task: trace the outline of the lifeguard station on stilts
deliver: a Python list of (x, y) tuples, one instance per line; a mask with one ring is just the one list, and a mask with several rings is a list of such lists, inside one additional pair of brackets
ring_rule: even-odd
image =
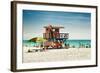
[(60, 33), (60, 29), (64, 29), (64, 27), (58, 26), (54, 26), (50, 25), (48, 26), (44, 26), (45, 30), (45, 33), (43, 33), (43, 38), (47, 40), (47, 42), (45, 42), (44, 47), (48, 48), (46, 49), (51, 48), (49, 49), (58, 48), (59, 49), (60, 48), (64, 48), (63, 45), (67, 47), (67, 45), (63, 43), (68, 39), (69, 35), (69, 33)]

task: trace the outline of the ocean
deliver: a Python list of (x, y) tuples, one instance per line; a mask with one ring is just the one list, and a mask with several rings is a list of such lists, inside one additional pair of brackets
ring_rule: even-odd
[[(79, 47), (87, 48), (91, 48), (91, 40), (67, 40), (63, 43), (69, 45), (70, 48), (81, 48)], [(23, 46), (31, 47), (34, 46), (39, 46), (40, 44), (41, 43), (31, 42), (27, 41), (29, 40), (23, 40)]]
[(90, 48), (91, 46), (91, 40), (67, 40), (65, 43), (70, 45), (70, 47), (76, 47), (74, 48), (85, 47)]

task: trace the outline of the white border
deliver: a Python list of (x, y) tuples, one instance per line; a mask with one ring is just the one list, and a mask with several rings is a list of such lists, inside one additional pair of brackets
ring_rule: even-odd
[[(96, 30), (95, 32), (96, 25), (95, 27), (96, 19), (95, 21), (96, 17), (96, 13), (95, 15), (96, 11), (95, 8), (86, 8), (74, 7), (70, 7), (52, 6), (46, 5), (48, 6), (40, 5), (33, 5), (21, 4), (17, 4), (17, 69), (30, 69), (34, 68), (32, 69), (38, 68), (42, 68), (55, 67), (70, 66), (79, 66), (84, 65), (82, 66), (87, 65), (95, 65), (96, 62), (95, 61), (96, 54), (94, 53), (96, 53), (95, 46), (96, 48), (95, 42), (96, 42), (95, 38), (96, 32), (95, 34)], [(73, 12), (78, 12), (91, 13), (91, 40), (92, 38), (91, 44), (92, 42), (91, 48), (92, 46), (91, 51), (91, 60), (77, 61), (70, 61), (54, 62), (47, 62), (43, 63), (45, 62), (37, 63), (22, 63), (22, 48), (21, 50), (22, 46), (22, 11), (23, 9), (32, 10), (40, 10), (49, 11), (47, 10), (52, 11), (58, 11)]]

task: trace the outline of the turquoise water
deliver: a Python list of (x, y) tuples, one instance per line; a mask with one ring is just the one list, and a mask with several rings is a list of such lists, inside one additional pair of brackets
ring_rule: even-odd
[[(70, 48), (71, 47), (79, 48), (81, 46), (82, 47), (86, 47), (87, 45), (90, 49), (91, 45), (91, 40), (67, 40), (63, 43), (65, 44), (69, 44)], [(40, 45), (40, 43), (30, 42), (26, 40), (23, 40), (23, 46), (28, 46), (29, 47), (36, 46)]]
[(65, 43), (70, 45), (70, 47), (75, 46), (77, 48), (79, 48), (80, 46), (83, 47), (81, 46), (85, 47), (87, 47), (85, 46), (91, 47), (91, 40), (67, 40)]

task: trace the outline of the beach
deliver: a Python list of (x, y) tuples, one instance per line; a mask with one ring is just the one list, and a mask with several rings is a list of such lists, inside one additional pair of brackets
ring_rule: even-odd
[[(31, 52), (28, 52), (29, 47), (25, 47), (24, 45), (23, 50), (23, 63), (39, 62), (51, 62), (55, 61), (53, 62), (58, 61), (66, 61), (81, 60), (86, 60), (91, 59), (91, 48), (75, 48), (61, 49), (54, 49), (50, 50), (49, 48), (49, 50), (34, 52), (35, 51)], [(30, 49), (35, 49), (32, 47), (30, 47)], [(38, 47), (37, 49), (39, 49)]]

